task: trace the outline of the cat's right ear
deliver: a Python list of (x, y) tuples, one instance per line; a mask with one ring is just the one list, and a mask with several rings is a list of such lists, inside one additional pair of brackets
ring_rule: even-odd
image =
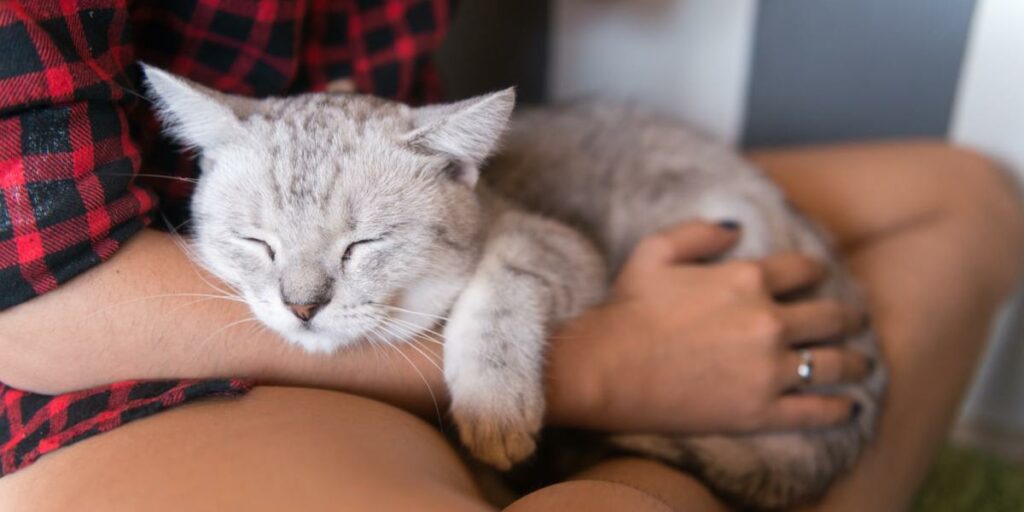
[(255, 111), (255, 100), (221, 93), (149, 65), (141, 64), (157, 115), (170, 135), (182, 143), (205, 152), (242, 135), (243, 130), (240, 120)]
[(507, 124), (515, 104), (515, 92), (512, 87), (504, 90), (448, 104), (426, 106), (412, 110), (414, 130), (404, 136), (406, 142), (416, 150), (445, 156), (451, 160), (453, 166), (447, 171), (457, 180), (471, 186), (475, 185), (479, 176), (479, 168), (487, 157), (494, 151)]

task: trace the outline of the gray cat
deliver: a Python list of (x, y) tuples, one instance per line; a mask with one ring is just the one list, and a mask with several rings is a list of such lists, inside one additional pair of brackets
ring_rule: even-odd
[[(788, 207), (778, 189), (729, 149), (707, 142), (678, 125), (623, 107), (589, 104), (521, 113), (511, 123), (503, 147), (480, 181), (481, 167), (498, 145), (514, 107), (514, 92), (507, 90), (451, 104), (417, 108), (362, 95), (316, 94), (257, 100), (221, 94), (148, 66), (147, 79), (164, 126), (177, 139), (199, 151), (202, 171), (193, 199), (194, 244), (200, 262), (241, 294), (257, 318), (289, 340), (311, 352), (327, 352), (368, 339), (396, 344), (428, 329), (444, 317), (444, 372), (451, 396), (451, 412), (462, 441), (474, 456), (504, 470), (532, 454), (544, 414), (543, 363), (546, 340), (554, 327), (602, 300), (610, 276), (641, 237), (666, 226), (693, 218), (730, 219), (743, 223), (743, 238), (730, 258), (758, 257), (795, 248), (828, 262), (833, 272), (817, 294), (857, 302), (858, 294), (816, 230)], [(851, 425), (815, 432), (693, 438), (635, 435), (614, 438), (617, 445), (688, 468), (724, 497), (743, 507), (780, 508), (818, 497), (835, 476), (850, 467), (874, 427), (885, 379), (880, 364), (865, 384), (835, 389), (859, 402), (863, 411)], [(874, 359), (878, 356), (870, 333), (846, 341)]]

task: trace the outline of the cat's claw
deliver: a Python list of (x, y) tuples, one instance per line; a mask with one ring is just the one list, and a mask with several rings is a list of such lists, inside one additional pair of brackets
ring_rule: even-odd
[(469, 413), (455, 409), (453, 413), (454, 420), (458, 428), (461, 442), (474, 457), (500, 470), (508, 470), (534, 453), (536, 446), (535, 437), (539, 429), (539, 423), (523, 418), (515, 419)]

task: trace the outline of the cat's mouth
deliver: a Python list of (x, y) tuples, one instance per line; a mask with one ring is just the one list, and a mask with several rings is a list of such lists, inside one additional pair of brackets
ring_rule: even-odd
[(343, 345), (353, 343), (359, 340), (388, 330), (386, 326), (390, 323), (389, 315), (368, 301), (367, 302), (348, 305), (338, 305), (321, 312), (314, 317), (306, 320), (295, 318), (288, 328), (292, 337), (304, 340), (304, 345), (311, 339), (319, 338), (323, 343)]

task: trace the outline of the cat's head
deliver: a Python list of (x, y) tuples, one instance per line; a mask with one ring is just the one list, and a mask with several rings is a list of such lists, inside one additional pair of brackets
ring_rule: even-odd
[(202, 171), (193, 199), (194, 246), (202, 264), (239, 291), (259, 320), (310, 351), (328, 351), (364, 338), (399, 339), (429, 326), (449, 307), (475, 265), (481, 241), (481, 208), (474, 190), (480, 166), (496, 146), (515, 102), (512, 89), (452, 104), (415, 108), (367, 95), (315, 94), (258, 100), (222, 94), (154, 68), (145, 67), (147, 81), (166, 132), (199, 152)]

